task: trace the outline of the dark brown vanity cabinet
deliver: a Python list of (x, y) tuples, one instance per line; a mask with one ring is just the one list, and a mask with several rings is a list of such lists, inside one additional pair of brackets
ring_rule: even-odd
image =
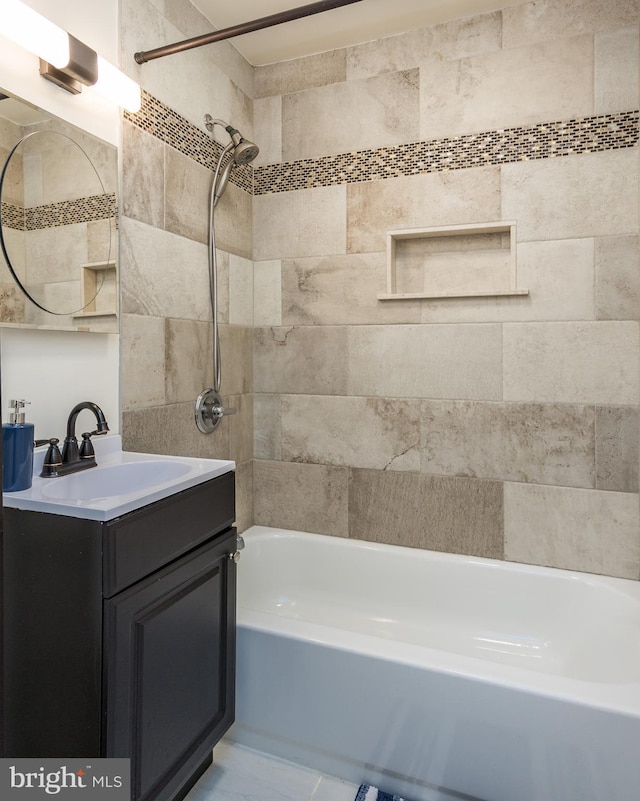
[(5, 757), (130, 757), (133, 801), (170, 801), (183, 796), (211, 761), (211, 749), (234, 720), (236, 563), (230, 557), (236, 549), (234, 474), (229, 473), (113, 520), (102, 522), (5, 508), (5, 674), (4, 679)]

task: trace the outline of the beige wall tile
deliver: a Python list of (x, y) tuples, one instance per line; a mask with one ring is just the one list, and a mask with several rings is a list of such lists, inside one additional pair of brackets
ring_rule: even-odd
[(4, 323), (21, 323), (24, 319), (26, 298), (16, 284), (10, 285), (3, 283), (0, 286), (0, 321)]
[(423, 41), (422, 52), (439, 59), (459, 59), (497, 50), (502, 47), (502, 15), (500, 11), (495, 11), (456, 19), (431, 27), (422, 29)]
[(519, 241), (544, 240), (624, 234), (638, 234), (638, 155), (634, 149), (507, 164), (502, 167), (502, 218), (517, 221)]
[(203, 458), (229, 459), (229, 439), (228, 428), (225, 421), (209, 435), (202, 435), (196, 427), (194, 416), (194, 401), (185, 403), (150, 407), (124, 412), (122, 423), (123, 446), (125, 450), (147, 453), (152, 453)]
[(254, 262), (254, 326), (282, 326), (282, 265), (280, 260)]
[(264, 66), (260, 66), (255, 69), (255, 98), (261, 98), (286, 94), (344, 81), (346, 77), (346, 49), (328, 51), (307, 57)]
[(640, 320), (640, 240), (637, 236), (599, 237), (595, 243), (595, 273), (596, 317), (601, 320)]
[(639, 493), (638, 456), (640, 443), (639, 434), (639, 417), (638, 406), (632, 407), (596, 407), (596, 489)]
[(346, 83), (341, 83), (284, 96), (282, 102), (282, 151), (284, 160), (288, 161), (405, 143), (419, 139), (419, 71), (414, 69)]
[[(26, 240), (27, 232), (14, 229), (7, 228), (3, 233), (6, 248), (10, 258), (13, 270), (21, 281), (26, 281)], [(13, 283), (14, 279), (9, 270), (3, 254), (0, 257), (0, 268), (2, 279), (2, 283)], [(46, 273), (42, 273), (41, 277), (46, 279)]]
[(257, 393), (253, 396), (254, 400), (254, 459), (281, 461), (281, 395)]
[(628, 493), (602, 492), (568, 488), (534, 486), (521, 484), (505, 484), (504, 504), (505, 534), (505, 556), (506, 560), (636, 579), (640, 578), (640, 546), (638, 510), (638, 496)]
[(451, 300), (424, 301), (422, 305), (422, 323), (435, 323), (589, 320), (594, 318), (594, 239), (586, 238), (536, 242), (528, 242), (517, 245), (517, 286), (529, 290), (529, 296), (495, 298), (459, 298)]
[(165, 382), (166, 402), (172, 404), (194, 400), (204, 388), (211, 386), (213, 373), (212, 362), (212, 332), (210, 323), (187, 320), (166, 319), (166, 349)]
[(165, 377), (166, 354), (165, 345), (165, 320), (161, 318), (128, 314), (124, 314), (122, 318), (120, 346), (121, 374), (121, 386), (120, 390), (121, 404), (123, 411), (164, 404), (166, 400)]
[[(248, 259), (252, 259), (252, 244), (253, 240), (252, 221), (252, 195), (230, 182), (227, 187), (223, 196), (215, 208), (215, 227), (216, 247)], [(208, 199), (206, 204), (202, 204), (199, 214), (206, 222), (208, 213)]]
[(253, 206), (254, 260), (258, 261), (332, 254), (345, 252), (346, 232), (345, 228), (346, 196), (345, 186), (314, 188), (254, 197)]
[(382, 252), (373, 254), (339, 255), (316, 258), (285, 260), (282, 265), (282, 322), (286, 325), (316, 325), (381, 323), (390, 324), (420, 322), (420, 301), (402, 301), (391, 303), (383, 303), (377, 300), (377, 293), (387, 292), (386, 257)]
[(601, 114), (638, 108), (640, 86), (639, 73), (639, 54), (640, 34), (637, 24), (633, 27), (599, 33), (595, 37), (595, 113)]
[(640, 357), (638, 345), (638, 324), (634, 322), (588, 322), (560, 323), (504, 324), (504, 400), (573, 403), (634, 404), (638, 403)]
[(253, 263), (247, 259), (230, 254), (229, 259), (229, 324), (248, 326), (253, 326)]
[(123, 121), (123, 145), (121, 154), (122, 164), (122, 213), (126, 216), (159, 228), (164, 227), (164, 146), (162, 142), (128, 122)]
[(348, 217), (347, 252), (382, 252), (386, 250), (386, 230), (393, 230), (501, 220), (500, 205), (500, 168), (496, 167), (481, 168), (390, 179), (349, 185), (347, 189), (347, 213)]
[(379, 39), (346, 48), (346, 81), (356, 81), (386, 73), (398, 72), (416, 67), (420, 62), (424, 52), (423, 43), (425, 32), (421, 29)]
[(320, 328), (254, 328), (254, 386), (256, 392), (277, 393), (293, 393), (346, 395), (348, 366), (347, 361), (347, 327), (328, 326)]
[(503, 47), (510, 48), (527, 46), (532, 43), (579, 35), (631, 25), (638, 22), (638, 6), (636, 0), (620, 0), (604, 3), (599, 0), (536, 0), (532, 2), (517, 4), (503, 9)]
[(506, 403), (487, 403), (456, 401), (422, 401), (422, 472), (444, 475), (460, 475), (480, 478), (592, 488), (595, 484), (594, 408), (590, 406)]
[(223, 419), (222, 425), (228, 425), (229, 431), (229, 457), (238, 463), (245, 463), (253, 460), (254, 424), (253, 395), (248, 393), (241, 395), (230, 395), (225, 398), (225, 407), (237, 409), (235, 414), (230, 414)]
[(593, 113), (593, 37), (585, 36), (513, 49), (499, 50), (486, 54), (456, 61), (430, 61), (424, 68), (426, 74), (421, 83), (420, 139), (434, 139), (554, 120), (585, 116)]
[(383, 73), (409, 69), (417, 65), (449, 59), (460, 59), (501, 48), (501, 12), (494, 12), (465, 18), (414, 30), (399, 35), (384, 38), (347, 48), (347, 80), (355, 80)]
[(206, 245), (123, 217), (120, 230), (120, 243), (122, 310), (129, 313), (188, 319), (207, 320), (211, 318)]
[(78, 223), (73, 225), (39, 229), (27, 232), (25, 254), (26, 272), (25, 276), (28, 284), (50, 283), (77, 279), (80, 265), (88, 261), (87, 223)]
[(470, 326), (460, 325), (355, 326), (349, 328), (349, 394), (386, 397), (448, 398), (487, 400), (497, 400), (502, 398), (502, 333), (500, 325), (487, 324)]
[(225, 397), (232, 395), (242, 395), (253, 392), (253, 364), (252, 331), (250, 327), (235, 325), (220, 325), (219, 330), (221, 353), (222, 377), (221, 387), (222, 393)]
[[(216, 249), (217, 277), (217, 296), (218, 318), (218, 323), (229, 323), (229, 266), (230, 254), (222, 250)], [(209, 319), (212, 316), (210, 307), (209, 312)], [(208, 275), (208, 261), (207, 263), (207, 277)], [(208, 258), (208, 248), (207, 250), (207, 260)]]
[(287, 395), (282, 398), (282, 457), (285, 461), (351, 466), (387, 470), (420, 470), (420, 403), (416, 401), (376, 398), (299, 395)]
[(349, 472), (347, 468), (321, 465), (297, 464), (282, 462), (254, 461), (254, 516), (256, 524), (337, 536), (348, 536), (348, 480)]
[(502, 483), (457, 477), (437, 477), (413, 473), (352, 469), (349, 490), (349, 537), (377, 542), (495, 558), (502, 558), (503, 522)]
[(255, 166), (273, 163), (278, 163), (282, 161), (282, 96), (277, 96), (255, 100), (253, 104), (254, 118), (254, 130), (255, 142), (259, 148), (259, 154), (254, 162)]
[[(594, 318), (594, 244), (591, 238), (535, 242), (523, 242), (517, 246), (517, 274), (518, 285), (528, 289), (530, 293), (527, 315), (520, 318), (539, 321), (552, 320), (590, 320)], [(508, 311), (504, 319), (511, 319)]]
[(166, 230), (206, 244), (208, 240), (208, 207), (212, 173), (205, 167), (169, 146), (165, 146), (165, 226)]
[(238, 529), (238, 533), (241, 533), (254, 524), (253, 505), (253, 461), (248, 461), (236, 465), (236, 525)]

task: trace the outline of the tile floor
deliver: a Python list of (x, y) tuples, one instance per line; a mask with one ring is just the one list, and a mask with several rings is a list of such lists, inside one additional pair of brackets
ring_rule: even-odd
[(354, 801), (358, 786), (270, 756), (224, 740), (214, 748), (212, 765), (187, 796), (185, 801)]

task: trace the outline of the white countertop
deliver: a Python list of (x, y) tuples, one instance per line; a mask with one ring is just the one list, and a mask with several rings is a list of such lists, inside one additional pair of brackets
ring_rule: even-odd
[[(233, 461), (140, 453), (123, 451), (120, 434), (92, 438), (98, 466), (62, 477), (44, 478), (39, 477), (47, 446), (37, 448), (34, 453), (34, 473), (32, 487), (25, 491), (3, 493), (3, 505), (6, 507), (102, 521), (110, 520), (236, 469)], [(120, 475), (116, 467), (121, 465), (130, 465)]]

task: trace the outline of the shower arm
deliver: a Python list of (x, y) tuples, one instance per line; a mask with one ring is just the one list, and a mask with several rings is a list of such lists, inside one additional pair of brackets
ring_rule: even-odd
[(361, 0), (321, 0), (304, 6), (277, 13), (199, 36), (147, 51), (139, 51), (134, 54), (135, 61), (139, 64), (143, 64), (149, 61), (212, 43), (310, 16), (315, 14), (363, 1)]

